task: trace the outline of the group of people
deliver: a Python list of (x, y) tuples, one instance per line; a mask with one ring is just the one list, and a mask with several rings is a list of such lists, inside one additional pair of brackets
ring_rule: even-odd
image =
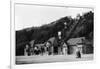
[[(43, 55), (41, 56), (46, 55), (55, 55), (55, 53), (54, 48), (55, 50), (54, 46), (50, 43), (52, 42), (46, 42), (45, 44), (38, 46), (34, 45), (32, 48), (31, 46), (27, 44), (25, 48), (24, 47), (24, 52), (25, 56), (38, 55)], [(63, 46), (61, 46), (57, 48), (56, 47), (57, 53), (57, 55), (67, 55), (68, 50), (67, 45), (64, 41), (62, 45)], [(77, 47), (76, 51), (76, 58), (81, 58), (81, 51), (80, 47), (78, 47), (80, 45), (75, 46)]]
[(40, 55), (41, 54), (42, 56), (45, 51), (45, 47), (41, 47), (41, 48), (37, 46), (31, 47), (29, 45), (26, 45), (25, 49), (24, 47), (24, 55), (27, 56), (36, 55)]
[[(42, 45), (35, 45), (32, 47), (28, 44), (25, 46), (24, 51), (24, 55), (28, 56), (33, 55), (55, 55), (56, 51), (55, 52), (55, 48), (57, 51), (58, 52), (61, 52), (61, 54), (65, 55), (64, 54), (66, 55), (67, 53), (67, 46), (64, 42), (62, 45), (62, 47), (59, 48), (61, 49), (62, 50), (58, 51), (60, 49), (58, 48), (58, 49), (53, 46), (51, 42), (49, 41), (44, 44)], [(56, 53), (58, 54), (59, 54), (59, 53)]]

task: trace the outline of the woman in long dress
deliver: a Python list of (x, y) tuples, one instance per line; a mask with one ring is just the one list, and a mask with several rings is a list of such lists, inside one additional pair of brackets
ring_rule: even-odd
[(77, 57), (75, 58), (81, 58), (81, 49), (80, 45), (77, 45), (76, 55)]
[(24, 49), (24, 54), (25, 56), (29, 56), (30, 51), (29, 50), (29, 45), (27, 44)]
[(63, 46), (63, 55), (67, 55), (67, 45), (64, 41)]

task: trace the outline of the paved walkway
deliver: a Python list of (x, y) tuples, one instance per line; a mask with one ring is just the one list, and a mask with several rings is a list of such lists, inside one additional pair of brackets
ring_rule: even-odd
[(54, 55), (46, 56), (47, 55), (41, 56), (17, 56), (16, 59), (16, 64), (30, 64), (34, 63), (32, 64), (39, 63), (45, 63), (58, 62), (63, 62), (76, 61), (83, 61), (92, 60), (93, 58), (93, 54), (85, 54), (87, 55), (82, 55), (82, 57), (80, 58), (76, 58), (76, 56), (74, 55), (65, 55), (67, 56), (63, 55), (58, 55), (52, 56)]

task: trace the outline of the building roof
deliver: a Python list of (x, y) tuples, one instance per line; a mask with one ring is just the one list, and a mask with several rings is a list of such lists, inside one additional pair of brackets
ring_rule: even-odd
[(44, 46), (44, 44), (35, 44), (35, 46), (42, 47), (40, 46)]
[(83, 43), (83, 40), (82, 39), (86, 38), (84, 37), (80, 37), (78, 38), (72, 38), (67, 41), (68, 44), (70, 45), (74, 45)]
[(50, 41), (53, 45), (55, 38), (56, 37), (51, 37), (48, 41)]

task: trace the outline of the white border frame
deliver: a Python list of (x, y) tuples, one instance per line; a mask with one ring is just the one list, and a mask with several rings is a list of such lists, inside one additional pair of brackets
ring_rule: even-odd
[[(79, 5), (69, 4), (65, 6), (64, 6), (60, 4), (50, 4), (36, 3), (31, 1), (25, 0), (27, 1), (17, 0), (19, 1), (13, 0), (11, 0), (10, 2), (11, 10), (10, 9), (11, 18), (10, 16), (11, 21), (10, 19), (11, 25), (11, 41), (10, 39), (11, 43), (11, 50), (10, 51), (11, 55), (9, 56), (11, 56), (10, 61), (11, 59), (10, 66), (10, 67), (15, 69), (19, 68), (20, 69), (29, 67), (27, 68), (31, 67), (35, 68), (33, 67), (39, 67), (37, 66), (42, 65), (43, 66), (48, 65), (48, 63), (44, 64), (34, 64), (20, 65), (16, 65), (15, 62), (15, 4), (22, 4), (35, 5), (48, 6), (61, 7), (71, 7), (84, 8), (90, 8), (94, 10), (94, 13), (95, 11), (95, 7), (93, 5), (89, 6), (85, 5)], [(79, 63), (84, 64), (85, 62), (85, 64), (93, 62), (91, 63), (95, 63), (95, 58), (97, 57), (94, 56), (94, 61), (84, 61), (86, 62), (82, 61), (76, 62), (70, 62), (72, 63), (66, 62), (67, 63), (63, 62), (57, 62), (56, 64), (61, 65), (63, 63), (64, 65), (68, 64), (66, 65), (73, 64), (81, 64)], [(95, 42), (94, 43), (94, 55), (97, 55), (95, 53)], [(49, 66), (50, 65), (54, 65), (55, 66), (55, 63), (49, 63)], [(94, 26), (95, 24), (95, 13), (94, 14)], [(94, 33), (95, 31), (95, 26), (94, 28)], [(95, 38), (94, 40), (95, 41)]]

